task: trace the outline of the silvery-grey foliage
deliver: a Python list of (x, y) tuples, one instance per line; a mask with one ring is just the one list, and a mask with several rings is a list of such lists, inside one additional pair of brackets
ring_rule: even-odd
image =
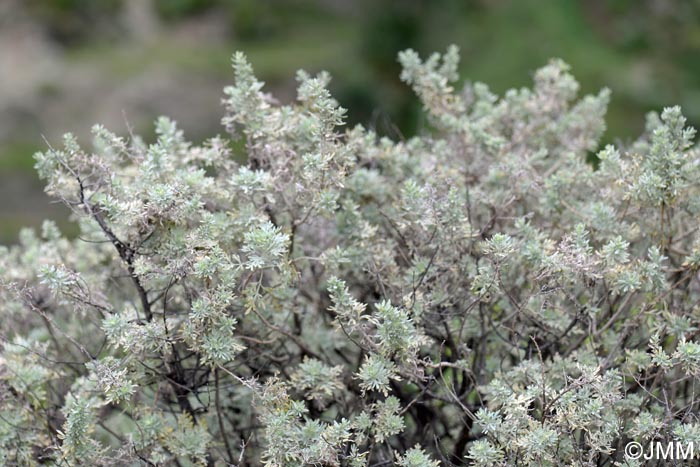
[[(81, 232), (75, 240), (64, 237), (50, 221), (39, 232), (23, 230), (18, 245), (0, 249), (0, 339), (0, 464), (32, 465), (401, 466), (624, 466), (621, 448), (628, 440), (700, 441), (696, 387), (700, 364), (697, 321), (700, 317), (700, 154), (677, 106), (648, 116), (645, 134), (629, 145), (599, 148), (609, 92), (578, 98), (579, 87), (566, 64), (556, 59), (535, 73), (533, 88), (510, 90), (499, 98), (480, 82), (457, 89), (458, 49), (422, 60), (414, 51), (401, 52), (402, 79), (414, 89), (426, 112), (428, 127), (421, 135), (396, 142), (362, 127), (343, 130), (344, 111), (328, 92), (329, 75), (299, 72), (297, 101), (285, 106), (266, 93), (242, 53), (233, 56), (234, 84), (225, 90), (225, 135), (194, 146), (167, 117), (156, 121), (157, 140), (149, 145), (136, 135), (124, 139), (97, 125), (88, 146), (67, 135), (62, 144), (36, 155), (36, 166), (49, 194), (69, 206)], [(599, 168), (585, 163), (597, 151)]]

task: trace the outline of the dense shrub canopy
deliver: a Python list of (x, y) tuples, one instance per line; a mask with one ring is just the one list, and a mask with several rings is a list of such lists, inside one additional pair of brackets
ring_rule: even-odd
[(700, 442), (696, 380), (700, 372), (700, 345), (697, 341), (700, 294), (699, 190), (700, 156), (678, 107), (649, 115), (645, 133), (633, 143), (600, 149), (597, 169), (585, 162), (599, 148), (609, 91), (577, 99), (578, 85), (563, 62), (555, 60), (535, 73), (533, 89), (510, 90), (500, 98), (479, 82), (456, 91), (458, 51), (454, 48), (423, 61), (413, 50), (401, 53), (402, 79), (413, 88), (424, 106), (429, 128), (419, 136), (395, 142), (359, 126), (342, 132), (344, 112), (327, 92), (329, 75), (300, 72), (297, 102), (284, 106), (265, 93), (242, 53), (234, 55), (235, 84), (224, 91), (226, 137), (216, 137), (199, 146), (188, 143), (174, 122), (162, 117), (156, 124), (157, 142), (147, 145), (136, 135), (123, 139), (96, 125), (91, 149), (85, 149), (71, 136), (35, 158), (48, 193), (71, 208), (81, 233), (77, 239), (66, 239), (50, 221), (38, 232), (24, 230), (19, 245), (1, 249), (0, 457), (7, 465), (154, 465), (381, 466), (424, 467), (472, 464), (482, 466), (621, 465), (624, 442), (658, 439)]

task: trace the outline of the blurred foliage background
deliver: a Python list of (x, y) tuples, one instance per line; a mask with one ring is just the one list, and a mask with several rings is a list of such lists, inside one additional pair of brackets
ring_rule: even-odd
[(333, 74), (332, 92), (349, 111), (349, 124), (361, 123), (396, 139), (420, 132), (423, 124), (415, 98), (398, 79), (397, 51), (411, 47), (423, 54), (443, 50), (452, 42), (462, 49), (461, 73), (465, 80), (486, 82), (497, 94), (509, 88), (529, 85), (533, 71), (555, 56), (570, 63), (585, 92), (594, 92), (605, 85), (613, 90), (605, 142), (630, 140), (642, 130), (645, 112), (679, 103), (693, 125), (700, 125), (700, 2), (696, 0), (173, 0), (1, 0), (0, 7), (0, 243), (15, 242), (20, 226), (37, 226), (48, 216), (70, 232), (66, 211), (50, 203), (34, 173), (32, 154), (50, 143), (59, 145), (62, 133), (70, 131), (88, 143), (91, 124), (100, 123), (119, 133), (136, 132), (152, 138), (151, 122), (159, 115), (173, 116), (194, 142), (221, 132), (219, 104), (223, 86), (231, 82), (230, 56), (235, 49), (245, 51), (268, 90), (283, 100), (293, 100), (297, 67), (313, 72), (325, 69)]

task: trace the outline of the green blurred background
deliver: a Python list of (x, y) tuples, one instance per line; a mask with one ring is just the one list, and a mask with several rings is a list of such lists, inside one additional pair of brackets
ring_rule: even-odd
[(408, 89), (398, 79), (397, 51), (411, 47), (424, 54), (444, 50), (447, 45), (455, 42), (462, 50), (461, 74), (465, 80), (486, 82), (498, 94), (509, 88), (529, 85), (533, 71), (554, 56), (569, 62), (585, 93), (607, 86), (613, 91), (606, 142), (628, 141), (642, 130), (645, 112), (680, 103), (692, 124), (700, 125), (700, 2), (696, 0), (311, 0), (0, 0), (0, 243), (15, 242), (20, 226), (39, 226), (43, 218), (52, 218), (71, 233), (66, 211), (48, 200), (33, 170), (33, 153), (46, 147), (45, 139), (58, 145), (62, 134), (70, 130), (87, 143), (92, 123), (101, 123), (120, 134), (132, 130), (152, 138), (151, 122), (160, 114), (174, 117), (194, 142), (221, 132), (221, 87), (231, 82), (230, 54), (237, 49), (245, 52), (268, 89), (284, 101), (294, 98), (294, 71), (300, 67), (312, 72), (326, 69), (333, 74), (332, 92), (349, 111), (349, 124), (361, 123), (395, 138), (413, 135), (422, 125), (419, 107)]

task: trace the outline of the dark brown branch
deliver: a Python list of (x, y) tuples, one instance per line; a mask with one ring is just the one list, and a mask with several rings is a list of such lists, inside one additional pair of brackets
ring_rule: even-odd
[(133, 265), (136, 251), (127, 244), (120, 240), (109, 227), (100, 213), (96, 211), (85, 197), (85, 193), (83, 181), (78, 175), (74, 173), (79, 185), (79, 198), (81, 203), (84, 207), (87, 214), (96, 221), (100, 228), (114, 246), (122, 260), (126, 263), (129, 276), (134, 284), (140, 299), (147, 322), (152, 321), (153, 317), (150, 304), (147, 293), (135, 271), (134, 264)]

